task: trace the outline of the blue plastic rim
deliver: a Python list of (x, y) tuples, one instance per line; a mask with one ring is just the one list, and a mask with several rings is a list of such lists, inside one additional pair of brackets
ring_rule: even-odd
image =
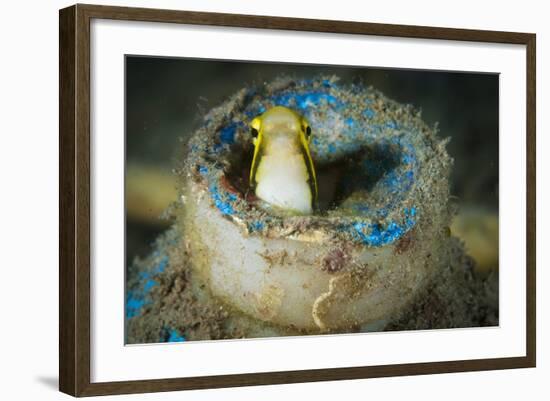
[[(408, 124), (390, 113), (380, 112), (380, 107), (373, 104), (379, 91), (355, 85), (341, 85), (330, 79), (296, 81), (281, 89), (272, 91), (248, 90), (243, 102), (224, 123), (215, 131), (213, 141), (202, 142), (204, 147), (193, 145), (190, 151), (221, 158), (226, 157), (237, 149), (244, 149), (246, 141), (250, 141), (247, 124), (254, 117), (275, 106), (284, 106), (295, 110), (307, 118), (314, 133), (310, 147), (315, 164), (329, 164), (352, 155), (357, 156), (364, 149), (370, 150), (360, 162), (349, 179), (362, 185), (368, 194), (363, 197), (353, 197), (353, 202), (345, 202), (345, 213), (341, 213), (334, 229), (347, 234), (353, 241), (374, 247), (393, 243), (414, 227), (419, 215), (419, 209), (409, 197), (418, 177), (420, 168), (417, 155), (421, 134), (413, 124)], [(250, 219), (238, 196), (225, 190), (220, 184), (223, 174), (221, 163), (196, 166), (197, 170), (206, 182), (213, 205), (225, 216), (235, 216), (246, 222), (250, 232), (260, 231), (277, 219)], [(338, 207), (330, 216), (338, 216)], [(327, 218), (315, 214), (312, 219)]]

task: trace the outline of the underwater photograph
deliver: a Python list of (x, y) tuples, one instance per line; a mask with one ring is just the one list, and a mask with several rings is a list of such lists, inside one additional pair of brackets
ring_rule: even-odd
[(125, 62), (125, 244), (125, 344), (133, 344), (418, 330), (461, 329), (499, 325), (499, 74), (398, 69), (374, 67), (275, 63), (126, 55)]

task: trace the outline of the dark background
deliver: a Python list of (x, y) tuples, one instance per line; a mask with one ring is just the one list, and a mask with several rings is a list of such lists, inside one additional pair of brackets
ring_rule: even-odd
[[(458, 197), (460, 204), (467, 204), (498, 211), (498, 112), (499, 82), (497, 74), (405, 70), (373, 68), (262, 63), (127, 56), (126, 61), (126, 144), (128, 164), (160, 168), (168, 173), (173, 166), (177, 148), (190, 136), (199, 124), (203, 114), (245, 86), (271, 80), (283, 74), (298, 78), (309, 78), (319, 74), (339, 76), (343, 82), (360, 81), (381, 91), (391, 99), (422, 109), (422, 118), (431, 126), (438, 123), (440, 137), (452, 137), (447, 150), (455, 160), (452, 178), (452, 194)], [(154, 238), (170, 224), (165, 220), (145, 222), (127, 215), (127, 259), (130, 264), (135, 255), (146, 256)]]

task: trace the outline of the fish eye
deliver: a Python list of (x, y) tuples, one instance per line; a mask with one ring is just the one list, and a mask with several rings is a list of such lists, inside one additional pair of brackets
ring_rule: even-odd
[(255, 138), (257, 138), (258, 134), (258, 130), (252, 127), (251, 126), (251, 131), (250, 129), (251, 135)]
[(311, 128), (310, 126), (306, 126), (305, 131), (307, 137), (310, 137), (311, 135)]

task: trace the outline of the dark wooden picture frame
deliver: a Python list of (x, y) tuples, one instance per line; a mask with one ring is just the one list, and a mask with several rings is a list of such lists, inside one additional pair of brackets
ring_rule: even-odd
[[(257, 16), (85, 5), (77, 5), (60, 10), (59, 18), (60, 36), (60, 144), (60, 212), (60, 267), (59, 386), (61, 391), (74, 396), (85, 396), (241, 386), (411, 375), (533, 367), (536, 363), (536, 287), (535, 248), (536, 244), (535, 131), (536, 110), (535, 99), (535, 58), (536, 38), (535, 34), (335, 21)], [(518, 357), (323, 369), (147, 380), (91, 383), (90, 376), (91, 353), (90, 348), (90, 110), (90, 21), (95, 18), (102, 19), (176, 23), (232, 27), (255, 28), (416, 38), (517, 44), (526, 46), (527, 96), (527, 160), (526, 295), (526, 356)]]

